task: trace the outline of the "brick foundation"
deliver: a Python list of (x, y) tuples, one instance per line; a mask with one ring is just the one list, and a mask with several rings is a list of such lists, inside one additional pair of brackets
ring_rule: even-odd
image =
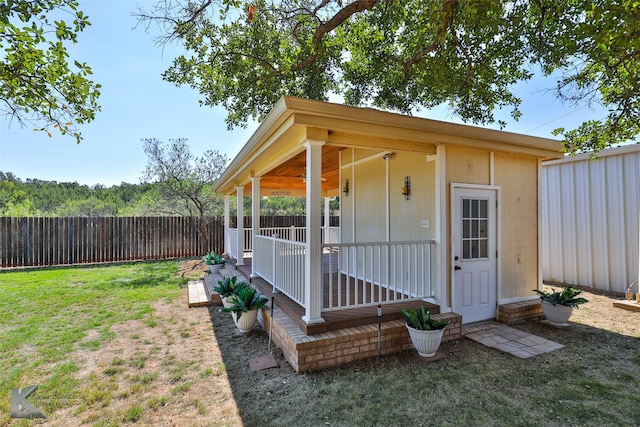
[(531, 319), (536, 319), (543, 315), (542, 307), (539, 299), (533, 299), (535, 300), (530, 300), (506, 304), (500, 305), (498, 309), (498, 321), (508, 325)]
[[(332, 367), (368, 358), (378, 356), (378, 329), (377, 324), (373, 324), (343, 329), (315, 335), (307, 336), (301, 331), (296, 324), (276, 307), (274, 317), (272, 340), (283, 351), (283, 355), (296, 372), (302, 372)], [(404, 321), (397, 320), (381, 323), (381, 355), (413, 349)], [(453, 313), (433, 314), (434, 320), (450, 319), (450, 324), (444, 329), (443, 342), (454, 340), (461, 337), (461, 316)], [(269, 329), (270, 315), (269, 311), (264, 310), (259, 317), (259, 321), (268, 334)]]

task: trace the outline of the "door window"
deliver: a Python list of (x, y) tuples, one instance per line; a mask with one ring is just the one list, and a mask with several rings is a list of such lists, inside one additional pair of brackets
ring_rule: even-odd
[(475, 198), (462, 198), (462, 240), (463, 260), (488, 259), (488, 240), (488, 200)]

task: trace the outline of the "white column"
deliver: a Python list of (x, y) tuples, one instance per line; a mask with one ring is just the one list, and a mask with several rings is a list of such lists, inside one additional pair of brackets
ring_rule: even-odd
[(244, 205), (243, 201), (244, 195), (244, 187), (240, 186), (236, 187), (237, 195), (237, 245), (238, 257), (236, 265), (245, 265), (243, 259), (244, 250), (245, 246), (244, 229), (244, 213), (243, 215)]
[(324, 197), (324, 224), (325, 224), (323, 232), (324, 232), (324, 238), (325, 238), (324, 242), (327, 243), (327, 236), (329, 236), (330, 218), (330, 200), (332, 200), (328, 197)]
[(224, 199), (224, 223), (223, 227), (224, 231), (224, 253), (231, 255), (231, 249), (229, 229), (230, 227), (230, 196), (225, 194)]
[(260, 177), (251, 177), (252, 185), (252, 237), (251, 235), (252, 243), (252, 252), (251, 275), (252, 278), (257, 276), (255, 271), (256, 267), (256, 240), (255, 236), (259, 235), (260, 229)]
[(322, 302), (322, 252), (320, 235), (321, 229), (321, 174), (323, 141), (309, 140), (305, 143), (306, 153), (306, 234), (307, 238), (305, 264), (305, 313), (301, 320), (308, 324), (324, 322), (321, 316)]

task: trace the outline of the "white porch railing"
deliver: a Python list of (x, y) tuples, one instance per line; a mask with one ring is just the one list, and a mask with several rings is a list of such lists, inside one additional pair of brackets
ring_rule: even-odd
[[(285, 240), (289, 240), (302, 243), (306, 242), (306, 227), (272, 227), (260, 229), (260, 235), (273, 237), (275, 236)], [(340, 227), (322, 227), (322, 243), (339, 243), (340, 239)], [(237, 243), (237, 229), (230, 228), (229, 236), (231, 240), (231, 255), (238, 260)], [(244, 228), (245, 245), (244, 252), (249, 253), (253, 252), (252, 243), (252, 228)]]
[(254, 263), (255, 272), (274, 287), (274, 290), (280, 291), (299, 304), (304, 306), (305, 298), (305, 264), (306, 244), (269, 236), (258, 235), (256, 239), (256, 247), (252, 257), (252, 263)]
[[(387, 304), (403, 301), (420, 300), (435, 296), (435, 240), (410, 242), (392, 242), (340, 244), (323, 244), (323, 276), (322, 311), (327, 311)], [(306, 244), (269, 236), (256, 236), (256, 247), (252, 259), (256, 273), (279, 291), (283, 293), (300, 305), (305, 306), (305, 266)]]
[(323, 269), (328, 275), (328, 281), (323, 288), (323, 311), (328, 311), (392, 303), (402, 301), (425, 299), (435, 296), (435, 240), (426, 241), (362, 243), (323, 244), (323, 256), (328, 256), (328, 263)]

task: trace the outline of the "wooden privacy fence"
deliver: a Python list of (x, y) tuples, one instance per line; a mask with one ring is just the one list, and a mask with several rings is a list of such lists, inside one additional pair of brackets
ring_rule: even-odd
[(200, 219), (192, 217), (61, 217), (57, 218), (17, 217), (0, 217), (0, 267), (40, 266), (173, 258), (183, 257), (200, 256), (210, 250), (223, 252), (223, 220), (212, 218), (203, 219), (209, 224), (209, 238), (211, 247), (207, 247), (206, 239), (199, 230)]
[[(211, 250), (221, 253), (224, 249), (224, 232), (222, 219), (208, 217), (204, 219), (209, 226), (209, 248), (199, 228), (200, 219), (193, 217), (0, 217), (0, 268), (9, 267), (43, 266), (174, 258), (200, 256)], [(261, 227), (305, 226), (305, 216), (261, 216)], [(333, 215), (330, 219), (331, 226), (338, 226), (339, 218)], [(246, 227), (251, 227), (251, 217), (244, 217)]]

